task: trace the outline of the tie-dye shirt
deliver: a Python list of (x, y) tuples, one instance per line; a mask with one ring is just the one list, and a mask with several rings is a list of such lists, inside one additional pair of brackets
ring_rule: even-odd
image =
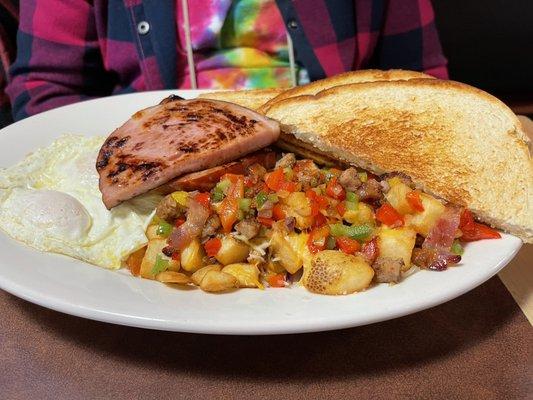
[[(227, 88), (251, 88), (284, 87), (291, 86), (291, 73), (289, 65), (288, 46), (285, 25), (274, 0), (188, 0), (191, 41), (198, 88), (222, 89)], [(177, 0), (176, 5), (178, 33), (178, 70), (183, 79), (179, 84), (181, 88), (191, 88), (186, 49), (185, 32), (182, 9), (182, 0)]]

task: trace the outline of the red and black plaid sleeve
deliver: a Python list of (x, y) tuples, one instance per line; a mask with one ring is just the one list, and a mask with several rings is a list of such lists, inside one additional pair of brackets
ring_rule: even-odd
[(18, 23), (18, 0), (0, 0), (0, 129), (12, 122), (10, 102), (5, 90), (8, 80), (8, 70), (15, 57), (16, 49), (16, 35)]
[(442, 79), (448, 79), (447, 67), (447, 61), (443, 54), (434, 20), (434, 13), (430, 0), (389, 0), (384, 15), (383, 23), (372, 60), (373, 66), (383, 69), (397, 68), (422, 71)]
[(397, 68), (423, 71), (441, 78), (447, 78), (446, 60), (443, 55), (434, 22), (433, 11), (430, 0), (276, 0), (284, 18), (297, 51), (297, 59), (307, 69), (312, 80), (355, 69), (372, 68), (386, 69)]
[(16, 60), (11, 69), (11, 81), (6, 90), (12, 100), (13, 113), (16, 120), (33, 114), (74, 102), (106, 94), (105, 79), (101, 79), (103, 69), (96, 28), (92, 3), (84, 0), (27, 0), (21, 3), (19, 32), (17, 39), (18, 52)]

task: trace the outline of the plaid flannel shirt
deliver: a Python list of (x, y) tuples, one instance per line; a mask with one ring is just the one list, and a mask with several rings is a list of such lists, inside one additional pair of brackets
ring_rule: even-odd
[[(95, 97), (139, 91), (179, 88), (183, 79), (179, 66), (186, 64), (177, 58), (177, 38), (174, 8), (177, 0), (27, 0), (21, 3), (17, 58), (11, 70), (12, 79), (7, 90), (12, 102), (14, 116), (17, 120), (59, 106)], [(430, 0), (276, 0), (294, 44), (297, 61), (308, 70), (311, 81), (349, 70), (365, 68), (399, 68), (423, 71), (447, 79), (446, 62), (438, 39)]]
[(12, 122), (11, 109), (9, 99), (4, 90), (7, 84), (8, 78), (8, 69), (15, 58), (16, 49), (15, 40), (18, 23), (18, 0), (0, 0), (0, 129)]

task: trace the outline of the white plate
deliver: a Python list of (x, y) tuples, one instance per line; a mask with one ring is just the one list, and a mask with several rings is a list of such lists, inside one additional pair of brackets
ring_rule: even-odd
[[(395, 287), (383, 284), (356, 295), (334, 297), (311, 294), (302, 288), (257, 290), (245, 289), (222, 295), (207, 294), (199, 290), (180, 290), (147, 280), (134, 278), (125, 271), (107, 271), (64, 256), (42, 253), (26, 247), (0, 233), (0, 288), (34, 303), (69, 314), (112, 323), (163, 330), (218, 334), (271, 334), (321, 331), (357, 326), (394, 318), (425, 309), (450, 300), (476, 287), (494, 275), (510, 261), (520, 248), (522, 242), (514, 236), (504, 235), (501, 240), (481, 241), (467, 245), (462, 264), (442, 272), (423, 271), (413, 274)], [(195, 97), (198, 92), (161, 91), (117, 96), (75, 104), (43, 113), (14, 124), (0, 131), (0, 168), (12, 165), (36, 148), (47, 145), (62, 134), (107, 135), (139, 109), (155, 104), (172, 92), (187, 97)]]

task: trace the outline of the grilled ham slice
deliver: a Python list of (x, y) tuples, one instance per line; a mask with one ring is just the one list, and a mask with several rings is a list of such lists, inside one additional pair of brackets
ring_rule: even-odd
[(239, 158), (269, 145), (277, 140), (280, 130), (278, 123), (253, 111), (231, 103), (205, 99), (185, 100), (172, 96), (155, 106), (139, 111), (129, 120), (110, 135), (102, 146), (97, 159), (96, 167), (100, 177), (99, 184), (104, 203), (109, 210), (124, 201), (158, 187), (173, 179), (185, 174), (217, 166)]

